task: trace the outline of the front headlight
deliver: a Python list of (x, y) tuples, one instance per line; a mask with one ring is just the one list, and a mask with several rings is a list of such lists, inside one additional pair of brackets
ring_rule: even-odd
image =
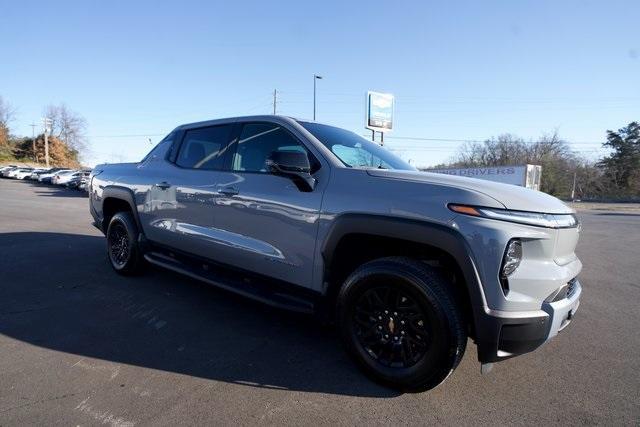
[(520, 240), (516, 239), (512, 239), (508, 244), (504, 253), (501, 271), (501, 276), (505, 278), (511, 275), (518, 267), (522, 259), (522, 245)]
[(469, 206), (463, 205), (450, 204), (448, 207), (453, 211), (462, 214), (517, 223), (542, 227), (553, 228), (569, 228), (578, 226), (578, 220), (574, 214), (551, 214), (491, 208)]

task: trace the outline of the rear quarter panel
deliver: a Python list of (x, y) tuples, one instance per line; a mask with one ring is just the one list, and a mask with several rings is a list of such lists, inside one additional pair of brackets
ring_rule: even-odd
[(122, 187), (132, 191), (134, 195), (135, 204), (138, 211), (138, 194), (142, 184), (145, 180), (144, 174), (140, 172), (141, 164), (137, 163), (123, 163), (119, 164), (111, 164), (99, 165), (95, 167), (91, 179), (89, 199), (91, 212), (97, 220), (102, 220), (104, 217), (103, 209), (104, 195), (105, 190), (112, 186)]

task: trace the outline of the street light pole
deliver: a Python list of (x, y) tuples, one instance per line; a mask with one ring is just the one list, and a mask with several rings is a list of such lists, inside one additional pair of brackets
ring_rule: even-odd
[(32, 146), (34, 158), (35, 163), (36, 162), (38, 161), (37, 156), (36, 150), (35, 131), (35, 127), (38, 126), (34, 123), (30, 124), (30, 125), (32, 128)]
[(43, 118), (44, 130), (45, 153), (45, 159), (46, 167), (48, 168), (50, 167), (49, 162), (49, 150), (48, 139), (49, 133), (51, 130), (52, 119), (48, 118), (44, 117), (46, 118)]
[(277, 96), (277, 91), (278, 90), (274, 89), (273, 96), (273, 112), (274, 116), (276, 114)]
[(323, 77), (315, 74), (313, 76), (313, 119), (315, 122), (316, 118), (316, 80), (321, 79)]

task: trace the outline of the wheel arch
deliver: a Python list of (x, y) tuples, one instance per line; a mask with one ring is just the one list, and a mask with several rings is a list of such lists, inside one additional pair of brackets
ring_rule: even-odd
[[(470, 335), (475, 336), (475, 327), (479, 324), (484, 313), (485, 299), (470, 248), (460, 233), (444, 225), (408, 219), (365, 214), (344, 214), (335, 219), (322, 246), (321, 252), (324, 267), (323, 276), (323, 292), (330, 301), (336, 296), (348, 274), (353, 271), (352, 267), (375, 258), (386, 256), (416, 256), (426, 261), (444, 262), (443, 268), (452, 267), (456, 269), (454, 273), (461, 283), (455, 283), (461, 293), (463, 300), (465, 315), (470, 325)], [(374, 248), (376, 244), (390, 246), (382, 248)]]
[(108, 186), (104, 188), (102, 196), (102, 219), (101, 224), (102, 230), (106, 232), (110, 220), (115, 213), (122, 211), (130, 211), (133, 217), (139, 232), (142, 233), (142, 228), (137, 208), (136, 207), (134, 192), (128, 188), (120, 186)]

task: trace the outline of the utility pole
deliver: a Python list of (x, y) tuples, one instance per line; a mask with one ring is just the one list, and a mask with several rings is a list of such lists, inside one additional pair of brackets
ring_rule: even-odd
[(49, 133), (51, 130), (52, 119), (46, 117), (41, 120), (43, 120), (44, 130), (45, 152), (45, 163), (47, 168), (49, 168), (50, 167), (49, 162), (49, 152), (48, 137)]
[(322, 79), (324, 77), (314, 74), (313, 77), (313, 87), (314, 85), (313, 92), (313, 119), (315, 122), (316, 118), (316, 80)]
[(572, 203), (573, 202), (575, 201), (576, 180), (577, 176), (577, 170), (574, 170), (573, 183), (571, 194)]
[(33, 123), (29, 125), (32, 127), (32, 146), (34, 158), (34, 161), (38, 162), (36, 148), (35, 133), (35, 129), (36, 125), (37, 124)]
[(274, 89), (273, 94), (273, 112), (274, 116), (276, 114), (277, 96), (277, 91), (278, 90)]

